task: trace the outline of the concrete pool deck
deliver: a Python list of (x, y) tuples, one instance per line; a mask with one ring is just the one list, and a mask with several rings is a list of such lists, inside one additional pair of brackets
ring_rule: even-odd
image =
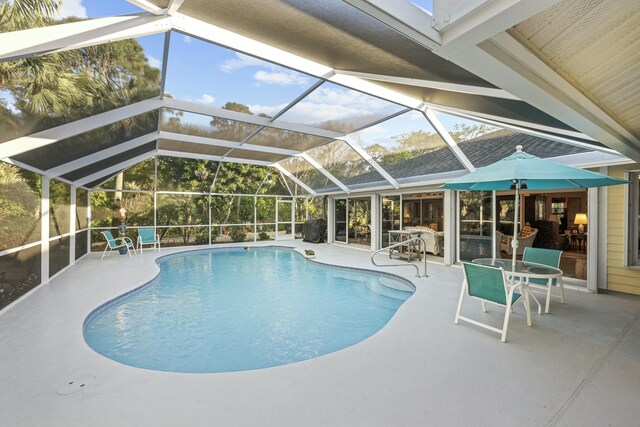
[[(429, 278), (414, 278), (414, 268), (382, 269), (410, 279), (418, 289), (382, 330), (359, 344), (331, 354), (289, 365), (253, 371), (209, 374), (185, 374), (151, 371), (122, 365), (91, 350), (82, 338), (83, 319), (97, 306), (153, 278), (159, 272), (154, 260), (158, 253), (149, 250), (132, 258), (113, 255), (100, 261), (100, 254), (91, 254), (0, 314), (0, 425), (13, 426), (333, 426), (604, 426), (631, 426), (640, 423), (640, 298), (616, 294), (596, 294), (575, 290), (566, 290), (567, 305), (552, 302), (550, 315), (533, 314), (534, 327), (526, 327), (522, 306), (517, 308), (511, 318), (507, 344), (501, 343), (498, 335), (466, 323), (452, 324), (462, 281), (461, 269), (429, 262)], [(318, 261), (372, 269), (369, 252), (336, 245), (314, 245), (295, 241), (276, 244), (314, 249)], [(481, 316), (480, 303), (464, 305), (463, 310), (471, 316)], [(491, 308), (485, 316), (501, 325), (500, 311)], [(163, 249), (163, 256), (183, 249)]]

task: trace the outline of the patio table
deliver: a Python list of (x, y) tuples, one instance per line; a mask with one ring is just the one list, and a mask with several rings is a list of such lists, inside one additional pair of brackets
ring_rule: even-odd
[(514, 269), (512, 259), (479, 258), (471, 261), (477, 264), (496, 267), (502, 267), (505, 272), (511, 279), (513, 284), (516, 278), (523, 280), (523, 288), (526, 293), (526, 297), (531, 296), (538, 305), (538, 313), (542, 315), (542, 306), (536, 297), (530, 290), (526, 279), (536, 278), (548, 280), (547, 286), (552, 286), (552, 282), (555, 278), (559, 283), (562, 281), (563, 271), (557, 268), (541, 264), (523, 261), (516, 261)]

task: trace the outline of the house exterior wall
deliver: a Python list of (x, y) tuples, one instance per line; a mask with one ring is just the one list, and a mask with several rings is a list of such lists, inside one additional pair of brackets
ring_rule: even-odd
[[(640, 267), (632, 268), (624, 266), (624, 252), (625, 244), (624, 240), (627, 233), (625, 217), (626, 214), (624, 205), (625, 199), (625, 186), (621, 185), (608, 187), (608, 206), (607, 229), (608, 238), (607, 245), (607, 268), (608, 290), (640, 295)], [(613, 166), (609, 168), (609, 175), (619, 178), (625, 178), (625, 171), (636, 170), (640, 169), (640, 164), (632, 164), (634, 165)]]

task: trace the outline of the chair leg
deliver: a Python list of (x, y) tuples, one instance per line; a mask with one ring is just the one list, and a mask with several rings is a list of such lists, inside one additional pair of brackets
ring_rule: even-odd
[(560, 288), (561, 296), (561, 303), (564, 304), (565, 302), (565, 298), (563, 284), (563, 279), (561, 275), (559, 278), (558, 276), (558, 284)]
[[(505, 307), (505, 314), (502, 331), (501, 338), (501, 342), (505, 343), (507, 334), (508, 326), (511, 310), (511, 304), (510, 304)], [(510, 297), (512, 298), (512, 292)]]
[(545, 314), (549, 314), (551, 295), (551, 289), (553, 286), (553, 279), (549, 279), (547, 283), (547, 291), (545, 307)]
[(460, 295), (459, 302), (457, 308), (454, 324), (458, 324), (460, 313), (464, 295), (466, 288), (466, 283), (463, 283), (463, 284)]
[(106, 253), (108, 248), (109, 248), (109, 245), (107, 244), (103, 252), (101, 259), (103, 259)]
[(487, 312), (486, 305), (486, 300), (481, 300), (482, 309), (485, 313)]

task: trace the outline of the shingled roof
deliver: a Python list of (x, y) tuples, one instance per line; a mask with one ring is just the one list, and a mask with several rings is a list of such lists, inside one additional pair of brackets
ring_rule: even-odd
[[(588, 152), (589, 150), (566, 144), (509, 130), (503, 129), (458, 143), (459, 147), (475, 167), (482, 167), (493, 163), (513, 153), (517, 145), (522, 145), (525, 152), (543, 158), (547, 158)], [(447, 146), (414, 158), (383, 167), (395, 179), (401, 181), (405, 179), (448, 172), (463, 171), (464, 167)], [(357, 188), (364, 184), (371, 184), (379, 181), (383, 184), (378, 173), (369, 172), (343, 181), (349, 188)], [(334, 186), (317, 189), (321, 192), (334, 191), (338, 188)]]

